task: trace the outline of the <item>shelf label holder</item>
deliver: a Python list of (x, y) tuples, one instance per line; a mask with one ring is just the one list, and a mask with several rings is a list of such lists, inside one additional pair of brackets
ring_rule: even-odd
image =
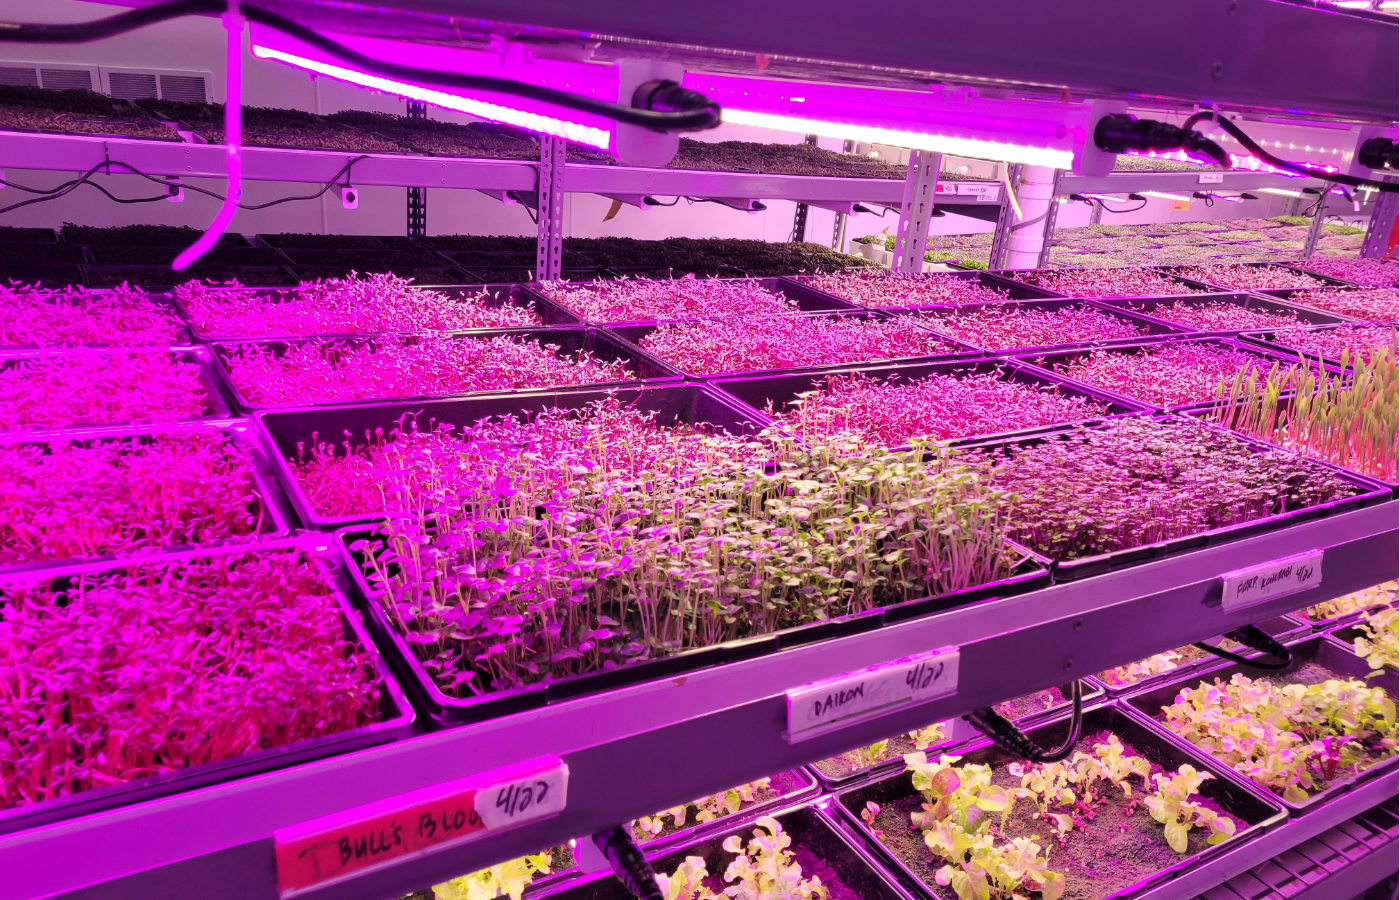
[(950, 646), (872, 666), (862, 670), (807, 684), (787, 691), (787, 729), (783, 734), (788, 743), (795, 743), (835, 731), (901, 706), (952, 695), (957, 692), (960, 652), (958, 647)]
[(291, 898), (309, 889), (356, 875), (368, 868), (562, 813), (567, 803), (568, 767), (559, 757), (547, 756), (488, 772), (442, 783), (275, 831), (273, 836), (280, 897)]
[(1312, 589), (1321, 585), (1323, 552), (1319, 549), (1224, 573), (1222, 577), (1222, 609), (1227, 613), (1278, 598)]

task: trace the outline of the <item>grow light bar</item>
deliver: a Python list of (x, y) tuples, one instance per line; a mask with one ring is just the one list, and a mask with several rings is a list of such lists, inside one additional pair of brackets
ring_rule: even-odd
[(1190, 202), (1193, 198), (1189, 195), (1171, 193), (1148, 190), (1139, 191), (1143, 196), (1182, 202)]
[(559, 137), (603, 150), (609, 150), (612, 135), (609, 130), (534, 112), (470, 98), (396, 81), (283, 51), (255, 42), (251, 48), (255, 57), (274, 60), (350, 83), (465, 113), (473, 116)]
[(1120, 197), (1106, 194), (1090, 193), (1081, 193), (1077, 195), (1087, 200), (1098, 200), (1102, 202), (1128, 203), (1133, 201), (1126, 197)]
[(1304, 196), (1302, 192), (1278, 188), (1260, 188), (1256, 190), (1260, 193), (1265, 193), (1294, 198), (1300, 198)]

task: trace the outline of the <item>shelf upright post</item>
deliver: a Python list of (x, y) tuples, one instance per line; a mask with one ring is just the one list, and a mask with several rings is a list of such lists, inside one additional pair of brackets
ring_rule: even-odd
[(561, 277), (563, 214), (564, 196), (562, 182), (565, 166), (565, 142), (562, 138), (540, 135), (541, 157), (538, 172), (538, 204), (536, 281), (556, 281)]
[(935, 206), (938, 174), (941, 168), (942, 154), (928, 151), (911, 151), (903, 201), (897, 231), (897, 238), (892, 270), (897, 272), (916, 274), (923, 272), (924, 256), (930, 224)]
[(1302, 251), (1302, 257), (1309, 260), (1314, 253), (1325, 219), (1325, 209), (1331, 190), (1331, 185), (1325, 185), (1321, 196), (1318, 200), (1314, 215), (1307, 234)]
[[(839, 253), (844, 253), (848, 214), (841, 212), (837, 212), (834, 221), (832, 244), (832, 249)], [(851, 140), (843, 141), (842, 154), (848, 154), (853, 153), (855, 148), (855, 142)]]
[(1390, 240), (1397, 226), (1397, 212), (1400, 208), (1400, 196), (1395, 193), (1382, 191), (1378, 193), (1362, 246), (1358, 255), (1362, 258), (1381, 259), (1387, 257)]
[[(407, 187), (407, 236), (412, 237), (426, 237), (426, 214), (427, 188), (418, 186)], [(408, 100), (406, 111), (408, 119), (427, 119), (427, 106), (425, 102)]]
[(1046, 212), (1043, 235), (1037, 264), (1037, 268), (1044, 268), (1047, 264), (1060, 206), (1060, 185), (1064, 170), (1056, 168), (1049, 206)]
[(1021, 178), (1022, 164), (1006, 164), (1004, 189), (1001, 193), (1000, 208), (989, 256), (988, 267), (994, 270), (1004, 266), (1010, 233), (1015, 215), (1015, 207), (1012, 201), (1012, 191)]

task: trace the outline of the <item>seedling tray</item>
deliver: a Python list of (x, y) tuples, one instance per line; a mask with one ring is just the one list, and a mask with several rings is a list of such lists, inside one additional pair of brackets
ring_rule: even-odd
[[(862, 374), (874, 380), (886, 381), (896, 378), (903, 384), (936, 375), (978, 375), (1002, 371), (1006, 379), (1038, 388), (1055, 387), (1063, 396), (1088, 398), (1108, 406), (1108, 418), (1150, 412), (1151, 407), (1141, 403), (1103, 394), (1040, 368), (1003, 359), (984, 358), (930, 363), (882, 366), (858, 366), (839, 369), (802, 369), (770, 374), (716, 378), (709, 384), (753, 408), (755, 416), (766, 425), (776, 422), (767, 411), (770, 407), (780, 413), (802, 393), (819, 389), (832, 374)], [(1013, 434), (1003, 433), (996, 435), (971, 435), (948, 442), (955, 446), (974, 441), (984, 441)], [(1058, 429), (1063, 423), (1055, 424), (1017, 431), (1016, 435), (1029, 434)]]
[[(31, 350), (47, 353), (62, 352), (69, 349), (89, 348), (96, 349), (143, 349), (151, 347), (164, 347), (189, 344), (192, 336), (183, 311), (167, 293), (149, 293), (145, 296), (152, 304), (170, 313), (176, 323), (172, 329), (174, 338), (167, 343), (142, 345), (122, 342), (112, 343), (95, 343), (76, 345), (0, 344), (0, 354), (7, 354), (14, 351)], [(52, 304), (67, 303), (77, 311), (82, 309), (85, 304), (85, 296), (66, 297), (62, 295), (56, 295), (47, 299)], [(9, 269), (0, 266), (0, 278)], [(100, 292), (92, 291), (88, 294)]]
[[(1390, 500), (1392, 491), (1374, 480), (1314, 459), (1315, 464), (1332, 472), (1339, 480), (1356, 488), (1358, 493), (1318, 506), (1305, 508), (1146, 545), (1118, 550), (1071, 560), (1055, 560), (1051, 568), (1056, 582), (1077, 580), (1207, 546), (1217, 546), (1258, 534), (1283, 529), (1302, 522), (1343, 513)], [(976, 442), (962, 452), (983, 451), (1004, 456), (1012, 446), (1026, 447), (1052, 440), (1064, 440), (1080, 430), (1067, 428), (1027, 436)], [(1258, 450), (1277, 448), (1231, 431), (1235, 438)]]
[[(582, 350), (605, 362), (626, 361), (637, 376), (630, 380), (600, 383), (620, 386), (636, 384), (640, 382), (675, 380), (680, 376), (675, 369), (642, 350), (604, 331), (580, 326), (563, 326), (555, 328), (494, 329), (438, 333), (444, 338), (488, 340), (498, 337), (510, 337), (559, 347), (558, 353), (573, 355)], [(242, 345), (260, 346), (280, 357), (293, 344), (312, 342), (318, 338), (299, 338), (283, 340), (226, 341), (211, 345), (219, 372), (227, 382), (236, 407), (245, 412), (282, 408), (307, 408), (346, 404), (344, 400), (280, 404), (255, 404), (245, 397), (230, 375), (225, 361), (230, 349)], [(530, 387), (512, 390), (482, 391), (480, 395), (531, 393), (551, 388)], [(358, 346), (378, 335), (362, 335), (345, 339), (346, 344)], [(471, 391), (419, 396), (425, 399), (435, 397), (468, 396)], [(363, 402), (416, 398), (367, 398)], [(417, 339), (411, 333), (403, 338), (409, 342)], [(598, 385), (588, 384), (568, 387), (594, 387)]]
[[(217, 430), (248, 454), (253, 496), (248, 503), (248, 513), (260, 518), (256, 539), (265, 540), (285, 537), (290, 530), (282, 508), (284, 503), (276, 484), (271, 463), (247, 420), (233, 419), (182, 423), (170, 426), (70, 428), (47, 431), (9, 432), (0, 437), (0, 445), (16, 444), (47, 447), (58, 440), (73, 443), (101, 443), (135, 437), (147, 444), (157, 434), (174, 431)], [(21, 572), (29, 572), (118, 559), (119, 555), (106, 554), (92, 557), (46, 560), (0, 565), (0, 576)], [(157, 546), (142, 551), (176, 552), (194, 549), (194, 545)], [(256, 538), (250, 536), (210, 544), (248, 543)]]
[[(1012, 357), (1019, 361), (1051, 371), (1067, 382), (1096, 391), (1100, 395), (1149, 405), (1158, 410), (1181, 412), (1210, 409), (1218, 405), (1218, 401), (1211, 399), (1182, 404), (1160, 406), (1103, 388), (1085, 381), (1080, 381), (1060, 371), (1058, 367), (1072, 362), (1077, 358), (1096, 351), (1131, 354), (1156, 347), (1177, 343), (1188, 343), (1242, 351), (1261, 358), (1270, 365), (1277, 363), (1284, 368), (1298, 363), (1298, 357), (1269, 349), (1257, 343), (1244, 342), (1218, 337), (1193, 338), (1188, 336), (1181, 339), (1171, 338), (1095, 346), (1087, 346), (1069, 350), (1032, 351)], [(1335, 367), (1326, 366), (1327, 370), (1335, 372)]]
[[(232, 413), (225, 398), (222, 376), (211, 359), (209, 351), (201, 346), (175, 346), (164, 350), (180, 362), (195, 364), (199, 369), (199, 382), (204, 392), (205, 411), (203, 415), (176, 421), (196, 422), (229, 417)], [(8, 350), (0, 351), (0, 370), (11, 368), (23, 360), (49, 357), (89, 355), (96, 356), (131, 353), (162, 352), (159, 348), (64, 348), (66, 349)], [(91, 423), (76, 423), (69, 426), (33, 426), (14, 430), (35, 430), (54, 431), (62, 429), (99, 427)], [(134, 424), (128, 422), (102, 423), (101, 427)], [(134, 423), (144, 426), (149, 422)]]
[(66, 286), (82, 286), (88, 283), (84, 266), (80, 264), (62, 265), (33, 265), (21, 263), (0, 263), (0, 279), (7, 283), (14, 282), (39, 286), (51, 289), (62, 288)]
[(581, 697), (628, 688), (721, 665), (769, 655), (787, 649), (832, 638), (872, 631), (886, 625), (1047, 587), (1051, 580), (1041, 557), (1027, 553), (1027, 560), (1009, 577), (941, 595), (912, 600), (820, 622), (690, 650), (670, 656), (475, 697), (453, 698), (443, 692), (424, 668), (402, 633), (392, 626), (377, 600), (381, 591), (370, 582), (364, 571), (365, 553), (351, 547), (361, 540), (384, 543), (374, 527), (349, 525), (335, 533), (345, 557), (344, 565), (353, 577), (353, 600), (364, 612), (368, 624), (390, 656), (390, 663), (425, 718), (436, 726), (445, 727), (464, 722), (484, 721)]
[[(548, 299), (527, 295), (519, 284), (501, 284), (476, 286), (448, 285), (422, 285), (425, 289), (439, 292), (452, 299), (462, 299), (487, 294), (485, 306), (493, 309), (509, 306), (524, 308), (533, 303), (536, 311), (543, 318), (542, 327), (581, 324), (581, 319)], [(350, 338), (366, 338), (378, 333), (360, 332), (323, 332), (250, 337), (244, 334), (222, 333), (204, 331), (195, 324), (193, 316), (178, 297), (173, 294), (160, 295), (176, 308), (196, 339), (201, 341), (274, 340), (292, 341), (315, 337)], [(274, 302), (287, 302), (295, 297), (298, 289), (255, 288), (246, 291)], [(416, 328), (393, 332), (398, 334), (427, 333), (432, 329)], [(473, 334), (479, 332), (498, 331), (502, 329), (463, 329), (453, 333)]]
[[(1237, 672), (1253, 679), (1265, 678), (1278, 683), (1316, 683), (1330, 678), (1363, 680), (1370, 687), (1382, 687), (1393, 701), (1400, 690), (1395, 669), (1373, 678), (1367, 677), (1371, 669), (1366, 660), (1356, 656), (1351, 648), (1325, 635), (1317, 634), (1288, 644), (1294, 661), (1286, 670), (1270, 672), (1231, 663), (1202, 668), (1188, 675), (1136, 694), (1125, 701), (1183, 748), (1204, 754), (1187, 740), (1169, 731), (1161, 718), (1161, 710), (1174, 702), (1179, 690), (1218, 680), (1229, 681)], [(1320, 807), (1334, 797), (1379, 778), (1395, 779), (1399, 758), (1392, 756), (1349, 778), (1339, 780), (1301, 804), (1279, 797), (1273, 798), (1296, 816)], [(1224, 767), (1211, 755), (1212, 765), (1219, 768)], [(1251, 783), (1258, 791), (1268, 791)], [(1234, 775), (1242, 781), (1246, 776)]]
[[(346, 637), (366, 659), (366, 673), (377, 682), (379, 721), (364, 727), (98, 789), (0, 811), (0, 835), (142, 802), (394, 741), (414, 732), (414, 712), (345, 594), (345, 576), (333, 548), (318, 534), (273, 541), (239, 544), (155, 556), (159, 562), (228, 554), (241, 554), (259, 548), (300, 547), (309, 551), (329, 568), (331, 593), (340, 612)], [(31, 580), (37, 575), (54, 580), (118, 567), (120, 563), (96, 562), (46, 570), (41, 573), (17, 573), (0, 576), (0, 587), (9, 582)]]
[[(1279, 262), (1230, 262), (1226, 260), (1224, 264), (1254, 268), (1281, 268), (1316, 279), (1321, 283), (1315, 287), (1336, 286), (1351, 286), (1348, 282), (1304, 270), (1300, 267)], [(1221, 291), (1230, 291), (1236, 289), (1221, 285), (1215, 285), (1208, 282), (1202, 282), (1214, 290)], [(1180, 266), (1165, 266), (1160, 268), (1167, 270), (1182, 267)], [(1201, 265), (1211, 265), (1207, 263)]]
[[(1300, 355), (1312, 360), (1317, 360), (1316, 356), (1309, 355), (1275, 340), (1275, 336), (1280, 333), (1277, 329), (1272, 331), (1252, 331), (1241, 334), (1241, 341), (1251, 345), (1257, 345), (1280, 354), (1292, 354), (1296, 362)], [(1336, 326), (1324, 325), (1307, 329), (1312, 332), (1332, 331), (1358, 327), (1376, 327), (1375, 324), (1369, 323), (1363, 326), (1345, 324)], [(1323, 362), (1339, 371), (1341, 370), (1341, 361), (1339, 357), (1323, 357)], [(1355, 359), (1348, 365), (1355, 365)]]
[[(1095, 267), (1084, 267), (1062, 266), (1062, 267), (1028, 270), (1035, 273), (1058, 274), (1083, 271), (1096, 272), (1127, 270), (1142, 270), (1163, 276), (1174, 282), (1187, 286), (1198, 292), (1219, 293), (1221, 289), (1177, 275), (1172, 270), (1179, 266), (1123, 266), (1099, 268)], [(1100, 299), (1120, 297), (1133, 297), (1138, 295), (1122, 295), (1103, 294), (1099, 295), (1086, 295), (1074, 299)], [(1017, 270), (996, 270), (992, 273), (1007, 280), (1016, 280), (1014, 276)], [(1052, 297), (1067, 297), (1068, 295), (1045, 288), (1037, 288)], [(1182, 293), (1182, 297), (1191, 295)]]
[[(1114, 685), (1102, 678), (1103, 671), (1087, 678), (1086, 682), (1100, 687), (1111, 698), (1125, 697), (1145, 692), (1163, 683), (1177, 681), (1192, 673), (1213, 667), (1220, 663), (1221, 658), (1189, 646), (1179, 650), (1188, 650), (1195, 656), (1185, 660), (1175, 669), (1140, 678), (1124, 685)], [(1305, 636), (1312, 631), (1311, 625), (1291, 613), (1257, 623), (1258, 627), (1273, 638), (1284, 641)], [(1241, 646), (1235, 646), (1228, 649), (1238, 655), (1256, 657), (1262, 654)]]
[[(924, 273), (930, 277), (949, 278), (971, 282), (1006, 293), (1010, 301), (1034, 300), (1057, 298), (1057, 294), (1004, 277), (981, 270), (963, 270), (946, 272)], [(864, 307), (854, 300), (847, 298), (836, 292), (826, 290), (812, 285), (813, 276), (797, 275), (781, 278), (781, 282), (799, 284), (811, 291), (823, 294), (841, 302), (848, 307), (899, 311), (926, 308), (932, 306), (965, 306), (968, 304), (913, 304), (885, 307)]]
[[(1070, 347), (1093, 348), (1141, 342), (1145, 339), (1186, 334), (1188, 329), (1121, 309), (1103, 306), (1090, 301), (1077, 298), (1055, 298), (1004, 303), (985, 303), (919, 307), (913, 314), (920, 324), (945, 339), (953, 340), (989, 355), (1005, 356)], [(1053, 311), (1077, 307), (1093, 309), (1143, 330), (1140, 335), (1097, 341), (1083, 341), (1052, 345), (1034, 345), (1001, 349), (982, 347), (967, 339), (942, 330), (934, 320), (934, 315), (953, 315), (978, 311), (984, 309), (999, 310), (1003, 309)]]
[[(825, 292), (814, 289), (789, 278), (755, 278), (758, 287), (773, 293), (781, 293), (797, 304), (797, 311), (807, 313), (817, 313), (847, 311), (859, 308), (852, 304)], [(687, 319), (670, 319), (650, 317), (642, 317), (630, 319), (587, 319), (590, 324), (612, 327), (639, 326), (671, 321), (691, 321)], [(534, 284), (525, 288), (531, 298), (552, 302), (564, 309), (570, 308), (557, 301), (549, 301), (547, 295)], [(561, 286), (567, 287), (584, 285), (565, 282)], [(582, 317), (584, 313), (570, 309), (571, 314)], [(744, 280), (730, 277), (723, 280)]]
[(1396, 604), (1392, 601), (1391, 603), (1380, 602), (1364, 610), (1358, 610), (1330, 618), (1314, 620), (1307, 617), (1306, 610), (1300, 610), (1295, 613), (1291, 614), (1305, 624), (1309, 631), (1318, 633), (1332, 631), (1359, 623), (1364, 612), (1382, 609)]
[(1179, 303), (1190, 306), (1225, 303), (1262, 311), (1296, 314), (1300, 325), (1319, 325), (1343, 323), (1355, 320), (1255, 294), (1233, 293), (1128, 299), (1112, 298), (1095, 301), (1098, 306), (1129, 311), (1146, 320), (1171, 325), (1177, 332), (1217, 334), (1236, 334), (1249, 329), (1228, 329), (1209, 331), (1155, 316), (1155, 310)]
[[(1185, 855), (1177, 855), (1161, 836), (1162, 855), (1171, 861), (1158, 871), (1151, 871), (1152, 862), (1145, 860), (1120, 877), (1134, 880), (1097, 897), (1106, 900), (1131, 897), (1173, 878), (1181, 872), (1230, 851), (1283, 822), (1288, 817), (1281, 806), (1208, 758), (1177, 742), (1126, 707), (1114, 702), (1083, 714), (1083, 739), (1079, 747), (1086, 752), (1092, 743), (1088, 738), (1110, 730), (1128, 748), (1171, 773), (1187, 763), (1217, 776), (1203, 784), (1199, 793), (1241, 823), (1236, 835), (1225, 842)], [(838, 793), (836, 805), (849, 827), (864, 835), (873, 852), (917, 896), (934, 900), (956, 900), (951, 888), (936, 887), (932, 875), (942, 863), (934, 860), (921, 839), (913, 838), (920, 865), (912, 866), (859, 817), (868, 801), (885, 807), (919, 797), (906, 773), (901, 773)], [(982, 739), (962, 751), (958, 765), (978, 764), (1001, 768), (1020, 759)], [(1029, 729), (1028, 735), (1042, 747), (1059, 746), (1068, 735), (1069, 723), (1065, 717)], [(1068, 850), (1055, 847), (1050, 851), (1050, 869), (1061, 872)], [(1104, 788), (1110, 804), (1122, 803), (1116, 788)], [(912, 832), (906, 815), (899, 825), (901, 836)], [(1042, 829), (1041, 848), (1055, 843)], [(1113, 857), (1106, 853), (1102, 865), (1113, 869)], [(1139, 795), (1140, 779), (1133, 778), (1134, 797)], [(1130, 865), (1134, 860), (1123, 853), (1120, 865)], [(1074, 883), (1075, 873), (1066, 873), (1067, 881)]]
[(267, 436), (270, 461), (303, 523), (313, 528), (332, 530), (348, 524), (369, 522), (383, 515), (379, 512), (348, 516), (326, 516), (318, 513), (297, 481), (290, 461), (297, 458), (299, 443), (311, 448), (318, 439), (338, 445), (349, 431), (349, 440), (363, 447), (366, 433), (382, 429), (387, 434), (405, 418), (417, 417), (419, 427), (426, 430), (430, 423), (450, 423), (460, 429), (489, 417), (534, 413), (553, 408), (578, 409), (610, 397), (648, 412), (657, 412), (657, 424), (710, 425), (737, 436), (755, 436), (767, 421), (720, 393), (701, 384), (667, 383), (607, 389), (588, 388), (533, 392), (409, 403), (399, 401), (262, 412), (255, 416)]
[[(906, 894), (895, 885), (862, 846), (846, 837), (842, 830), (813, 806), (801, 806), (773, 814), (792, 841), (790, 849), (802, 865), (804, 876), (813, 875), (820, 866), (823, 874), (833, 872), (844, 890), (832, 890), (836, 884), (827, 885), (830, 900), (905, 900)], [(753, 833), (752, 818), (734, 822), (727, 828), (696, 843), (647, 855), (655, 873), (670, 875), (689, 857), (698, 856), (704, 859), (711, 875), (722, 876), (735, 855), (724, 851), (721, 845), (727, 836), (737, 834), (743, 838), (746, 846)], [(527, 889), (527, 896), (563, 900), (632, 900), (632, 893), (609, 871), (605, 870), (555, 888), (534, 893)]]
[[(1320, 306), (1312, 307), (1301, 301), (1304, 295), (1314, 292), (1312, 289), (1273, 289), (1257, 291), (1253, 293), (1287, 301), (1300, 308), (1306, 307), (1331, 315), (1340, 317), (1344, 314), (1327, 311)], [(1365, 292), (1388, 289), (1384, 286), (1348, 285), (1344, 287), (1334, 287), (1314, 289), (1318, 291), (1334, 292), (1339, 294)], [(1400, 315), (1400, 303), (1398, 303), (1392, 316), (1375, 319), (1356, 316), (1351, 316), (1351, 321), (1395, 323)]]
[[(939, 336), (938, 340), (952, 347), (952, 352), (911, 357), (884, 358), (837, 364), (828, 367), (829, 371), (845, 370), (875, 364), (922, 362), (960, 358), (979, 354), (966, 344)], [(658, 328), (660, 323), (652, 323), (613, 325), (607, 331), (630, 346), (636, 346), (640, 352), (649, 352), (641, 349), (640, 342)], [(809, 367), (794, 367), (790, 369), (771, 369), (741, 370), (704, 374), (694, 373), (675, 367), (677, 371), (689, 379), (700, 380), (714, 380), (722, 377), (753, 376), (813, 368)], [(806, 314), (808, 318), (854, 318), (872, 321), (885, 321), (891, 318), (886, 312), (871, 310), (853, 310), (838, 312)], [(706, 320), (700, 319), (674, 321), (666, 324), (684, 324)]]

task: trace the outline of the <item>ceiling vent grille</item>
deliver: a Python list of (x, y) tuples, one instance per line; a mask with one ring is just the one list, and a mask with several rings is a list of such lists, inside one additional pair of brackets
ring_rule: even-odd
[(142, 73), (107, 71), (108, 91), (113, 98), (129, 100), (148, 99), (159, 99), (157, 75)]
[(46, 89), (61, 90), (94, 90), (92, 71), (85, 69), (50, 68), (45, 67), (39, 70), (40, 86)]
[(22, 67), (6, 66), (0, 68), (0, 85), (6, 85), (39, 87), (39, 75), (36, 67)]
[(207, 81), (202, 75), (190, 75), (160, 74), (159, 79), (160, 98), (165, 100), (194, 103), (207, 103)]
[(173, 71), (102, 67), (102, 79), (107, 93), (114, 98), (131, 100), (152, 99), (200, 103), (208, 102), (210, 77), (208, 73), (185, 71)]

